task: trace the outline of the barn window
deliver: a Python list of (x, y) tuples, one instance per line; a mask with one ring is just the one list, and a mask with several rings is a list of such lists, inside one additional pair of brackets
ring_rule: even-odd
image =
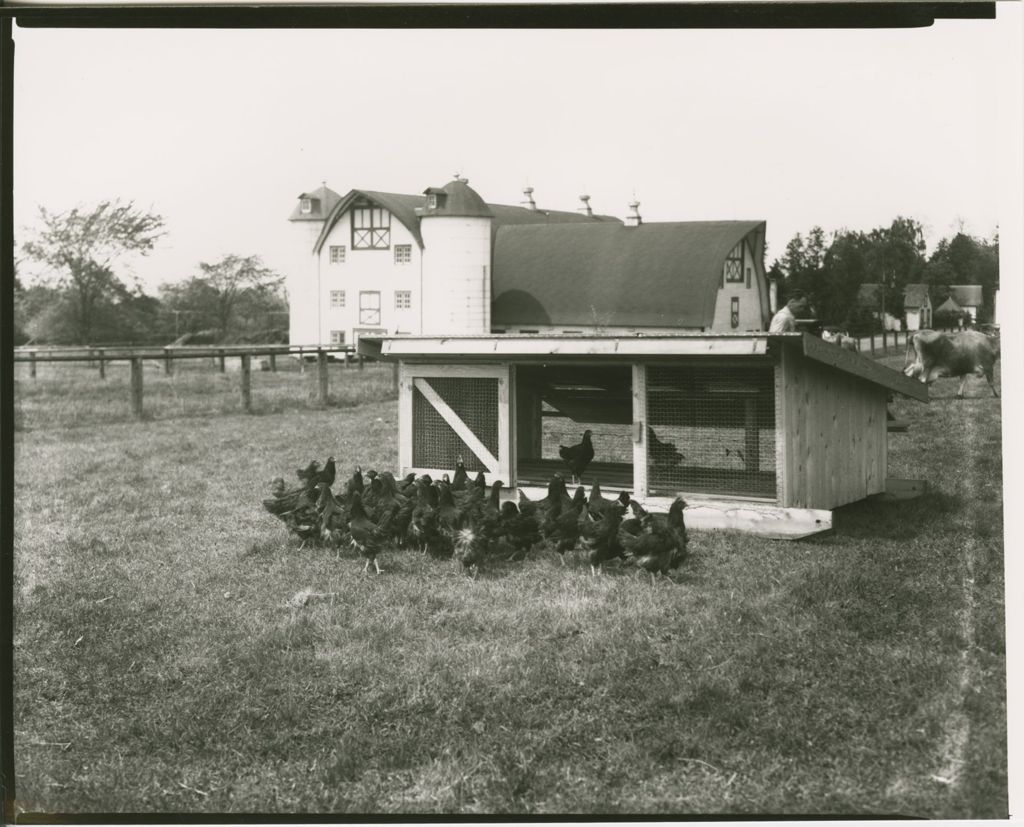
[(407, 244), (400, 244), (394, 246), (394, 262), (397, 264), (411, 263), (411, 245)]
[(331, 330), (330, 333), (331, 341), (331, 345), (345, 345), (345, 331), (341, 330)]
[(744, 281), (743, 264), (743, 245), (742, 241), (735, 246), (726, 259), (724, 267), (724, 276), (726, 282), (740, 283)]
[(411, 291), (395, 291), (395, 309), (411, 309)]
[(647, 476), (649, 493), (670, 496), (680, 492), (772, 498), (776, 495), (774, 371), (771, 367), (650, 366), (646, 367), (646, 402)]
[(360, 291), (359, 318), (360, 324), (365, 325), (380, 325), (380, 291)]
[(329, 259), (331, 264), (345, 263), (346, 246), (342, 245), (339, 246), (330, 246), (330, 257)]
[(352, 249), (388, 249), (390, 245), (390, 214), (387, 210), (374, 206), (369, 205), (355, 207), (352, 212)]
[(332, 290), (330, 293), (330, 306), (333, 308), (342, 308), (346, 306), (345, 299), (345, 290)]
[(732, 297), (731, 300), (730, 324), (733, 329), (739, 328), (739, 297)]
[(302, 198), (300, 201), (300, 213), (305, 214), (310, 214), (312, 211), (312, 199), (308, 198)]
[(427, 195), (427, 207), (434, 210), (437, 206), (437, 195), (432, 193)]

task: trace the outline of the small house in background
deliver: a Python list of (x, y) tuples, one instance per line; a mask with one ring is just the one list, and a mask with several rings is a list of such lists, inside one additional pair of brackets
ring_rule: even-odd
[(859, 308), (870, 311), (873, 318), (881, 323), (884, 330), (891, 331), (899, 331), (902, 326), (901, 321), (889, 310), (885, 310), (883, 316), (883, 289), (881, 283), (862, 283), (859, 287), (856, 301)]
[(950, 285), (950, 296), (958, 307), (970, 315), (972, 323), (977, 322), (984, 302), (982, 285)]
[(401, 473), (449, 474), (461, 456), (468, 469), (506, 483), (506, 497), (520, 487), (530, 499), (542, 497), (551, 474), (565, 471), (558, 445), (576, 444), (586, 428), (592, 431), (596, 457), (582, 477), (587, 486), (599, 481), (606, 494), (625, 490), (648, 509), (665, 511), (677, 495), (687, 499), (686, 523), (696, 529), (736, 529), (775, 538), (798, 538), (830, 529), (833, 509), (899, 487), (887, 475), (887, 402), (893, 392), (927, 402), (927, 386), (877, 362), (804, 333), (687, 333), (616, 336), (592, 332), (573, 335), (407, 336), (360, 340), (359, 351), (367, 356), (399, 363), (399, 464)]
[(913, 331), (924, 329), (930, 329), (932, 325), (932, 306), (930, 298), (928, 284), (908, 284), (904, 289), (904, 307), (906, 323), (906, 330)]
[(342, 196), (325, 187), (301, 195), (290, 216), (296, 253), (288, 277), (292, 343), (354, 344), (360, 336), (509, 333), (535, 335), (602, 331), (607, 334), (654, 334), (679, 331), (752, 332), (765, 330), (771, 315), (764, 267), (765, 221), (649, 222), (642, 219), (637, 200), (630, 203), (626, 221), (595, 213), (586, 194), (575, 212), (540, 209), (529, 187), (517, 206), (488, 203), (459, 176), (443, 187), (428, 187), (420, 194), (401, 194), (355, 189)]

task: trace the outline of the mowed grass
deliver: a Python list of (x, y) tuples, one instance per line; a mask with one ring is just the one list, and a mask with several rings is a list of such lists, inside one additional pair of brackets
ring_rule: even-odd
[[(297, 409), (271, 416), (226, 415), (29, 429), (17, 433), (15, 583), (17, 808), (22, 813), (435, 813), (892, 814), (940, 817), (1007, 816), (999, 403), (972, 381), (973, 398), (957, 403), (952, 381), (940, 384), (931, 405), (897, 400), (893, 412), (913, 423), (909, 434), (891, 436), (891, 475), (928, 479), (930, 493), (907, 503), (862, 503), (838, 510), (833, 535), (802, 542), (768, 541), (733, 533), (691, 533), (692, 559), (673, 581), (652, 582), (620, 569), (594, 579), (583, 560), (538, 553), (523, 563), (486, 566), (476, 581), (411, 550), (384, 553), (381, 576), (361, 575), (362, 560), (349, 553), (299, 547), (259, 505), (272, 477), (333, 453), (345, 475), (356, 464), (392, 469), (396, 462), (397, 404), (390, 399), (346, 408)], [(324, 594), (297, 608), (288, 601), (302, 589)], [(59, 409), (64, 400), (51, 396), (38, 409)]]

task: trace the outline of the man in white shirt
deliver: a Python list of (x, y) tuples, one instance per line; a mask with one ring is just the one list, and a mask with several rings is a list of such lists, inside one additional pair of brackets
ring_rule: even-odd
[(784, 307), (779, 310), (772, 319), (769, 328), (769, 333), (779, 333), (797, 331), (796, 322), (797, 314), (803, 312), (807, 306), (807, 300), (803, 293), (795, 292)]

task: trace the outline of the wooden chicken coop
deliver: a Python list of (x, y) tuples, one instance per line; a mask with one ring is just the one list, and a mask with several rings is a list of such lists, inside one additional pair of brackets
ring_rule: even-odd
[(581, 480), (587, 487), (598, 481), (606, 495), (626, 489), (647, 508), (665, 511), (677, 495), (687, 499), (686, 523), (695, 528), (739, 529), (770, 537), (796, 538), (831, 529), (833, 508), (887, 491), (887, 403), (894, 392), (927, 402), (927, 387), (871, 360), (803, 333), (691, 334), (634, 337), (589, 335), (412, 337), (361, 339), (358, 347), (365, 356), (399, 362), (399, 459), (402, 473), (450, 474), (460, 456), (468, 469), (505, 482), (510, 497), (519, 488), (532, 498), (542, 496), (551, 473), (569, 475), (557, 449), (579, 442), (584, 430), (591, 430), (596, 455)]

